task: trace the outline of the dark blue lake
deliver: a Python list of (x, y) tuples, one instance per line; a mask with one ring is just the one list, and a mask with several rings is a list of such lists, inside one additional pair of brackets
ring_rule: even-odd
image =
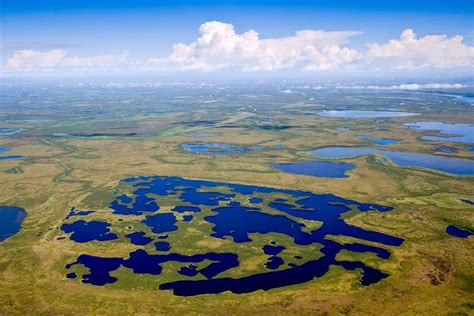
[(195, 153), (202, 153), (220, 155), (239, 154), (243, 154), (248, 152), (261, 150), (264, 149), (263, 147), (254, 145), (255, 146), (250, 146), (246, 147), (242, 146), (226, 144), (222, 143), (191, 143), (187, 144), (182, 144), (181, 147), (184, 151)]
[(320, 116), (335, 118), (367, 118), (390, 117), (402, 117), (419, 115), (420, 113), (405, 112), (393, 111), (383, 111), (355, 110), (324, 110), (316, 113)]
[(307, 175), (316, 177), (339, 178), (344, 178), (348, 177), (345, 172), (355, 168), (355, 165), (350, 163), (344, 163), (324, 161), (307, 161), (309, 162), (291, 163), (270, 163), (271, 166), (287, 173), (297, 174), (302, 175)]
[(281, 252), (286, 249), (284, 246), (266, 245), (265, 245), (262, 249), (265, 254), (270, 255), (266, 264), (265, 265), (267, 269), (273, 270), (277, 269), (282, 265), (284, 264), (284, 260), (280, 257), (277, 255)]
[(467, 238), (473, 234), (472, 232), (466, 229), (462, 229), (451, 225), (446, 228), (446, 233), (452, 236), (458, 237), (461, 238)]
[(422, 131), (428, 131), (437, 132), (442, 135), (427, 135), (420, 137), (424, 140), (435, 141), (450, 142), (454, 142), (468, 144), (474, 144), (474, 125), (465, 123), (457, 123), (435, 122), (430, 121), (428, 122), (419, 122), (407, 123), (403, 126)]
[(82, 211), (76, 210), (73, 206), (70, 210), (69, 214), (65, 217), (66, 220), (72, 217), (79, 216), (86, 216), (90, 214), (95, 213), (95, 211), (90, 210)]
[(167, 242), (159, 241), (154, 243), (155, 249), (158, 251), (169, 251), (171, 248), (169, 243)]
[[(264, 290), (302, 283), (324, 276), (331, 266), (339, 266), (346, 270), (360, 271), (360, 284), (365, 286), (375, 283), (389, 275), (360, 261), (336, 260), (337, 254), (343, 250), (374, 253), (381, 260), (389, 258), (391, 252), (385, 248), (400, 246), (403, 242), (402, 238), (375, 231), (367, 230), (349, 224), (344, 221), (342, 214), (354, 210), (360, 212), (392, 212), (392, 207), (346, 199), (330, 194), (317, 194), (306, 191), (281, 189), (259, 186), (161, 176), (125, 178), (121, 186), (129, 186), (131, 192), (118, 195), (110, 204), (110, 213), (115, 213), (119, 204), (125, 211), (120, 213), (120, 218), (131, 216), (147, 226), (147, 230), (132, 232), (123, 238), (116, 235), (112, 224), (98, 220), (87, 221), (87, 215), (80, 220), (62, 224), (61, 229), (70, 235), (71, 240), (80, 243), (93, 241), (106, 242), (117, 239), (121, 242), (128, 242), (139, 247), (150, 242), (151, 238), (164, 240), (155, 242), (152, 250), (139, 249), (118, 257), (105, 257), (83, 254), (70, 264), (66, 265), (68, 279), (82, 278), (82, 282), (99, 286), (120, 281), (110, 273), (122, 267), (132, 270), (136, 274), (159, 275), (166, 272), (163, 263), (170, 262), (184, 263), (175, 272), (180, 278), (158, 285), (161, 290), (172, 290), (175, 295), (185, 296), (225, 292), (246, 293), (258, 290)], [(239, 268), (239, 253), (233, 253), (239, 246), (214, 252), (199, 253), (202, 248), (195, 248), (195, 254), (180, 254), (170, 241), (183, 235), (179, 228), (206, 223), (210, 226), (209, 238), (230, 240), (236, 244), (244, 244), (261, 249), (268, 261), (263, 265), (265, 272), (249, 273), (237, 278), (219, 277), (222, 272)], [(286, 263), (280, 255), (293, 245), (308, 246), (315, 244), (322, 247), (319, 251), (305, 257), (296, 256)], [(256, 235), (277, 234), (288, 239), (283, 247), (271, 239), (263, 244), (252, 239)], [(328, 235), (338, 235), (358, 238), (358, 242), (340, 243), (330, 239)], [(315, 221), (323, 224), (315, 229), (310, 229), (305, 225), (309, 221)], [(156, 208), (143, 210), (143, 206), (153, 202)], [(75, 269), (76, 264), (85, 267), (88, 272)], [(183, 214), (189, 217), (185, 221), (177, 220)], [(166, 201), (166, 212), (159, 206)], [(377, 246), (368, 245), (363, 242), (376, 242)], [(142, 199), (146, 204), (136, 202)], [(175, 204), (169, 207), (170, 200)], [(167, 238), (171, 234), (176, 238)]]
[(79, 220), (72, 223), (66, 223), (61, 226), (61, 230), (62, 230), (66, 233), (71, 233), (70, 238), (72, 240), (81, 243), (92, 241), (105, 241), (117, 239), (119, 237), (115, 234), (110, 232), (109, 226), (111, 226), (111, 224), (105, 222), (97, 221), (89, 221)]
[(21, 208), (12, 206), (0, 206), (0, 242), (15, 234), (21, 229), (21, 224), (26, 216), (27, 214), (25, 210)]
[(374, 154), (382, 155), (388, 158), (398, 165), (405, 167), (422, 167), (454, 174), (459, 175), (474, 175), (474, 161), (423, 154), (406, 152), (384, 150), (367, 147), (325, 147), (313, 151), (313, 156), (320, 158), (351, 158), (359, 156)]
[(144, 232), (134, 232), (132, 233), (125, 236), (125, 237), (130, 239), (130, 242), (135, 245), (146, 245), (154, 240), (152, 239), (154, 238), (149, 237), (148, 238)]
[(384, 138), (378, 138), (373, 136), (365, 135), (359, 135), (355, 137), (359, 138), (358, 139), (371, 141), (373, 143), (377, 145), (388, 145), (393, 144), (398, 142), (400, 141), (396, 139)]

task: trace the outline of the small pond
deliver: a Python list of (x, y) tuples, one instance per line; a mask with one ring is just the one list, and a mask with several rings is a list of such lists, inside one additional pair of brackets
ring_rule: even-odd
[(223, 143), (190, 143), (186, 144), (182, 144), (181, 147), (184, 151), (195, 153), (202, 153), (220, 155), (239, 154), (243, 154), (248, 152), (255, 151), (263, 150), (265, 147), (255, 145), (246, 147), (244, 146), (227, 144)]
[(316, 177), (337, 178), (344, 178), (348, 177), (345, 172), (355, 168), (355, 165), (350, 163), (344, 163), (325, 161), (307, 161), (309, 162), (291, 163), (270, 163), (271, 166), (287, 173), (297, 174), (302, 175), (307, 175)]
[(393, 144), (399, 142), (399, 140), (398, 139), (384, 138), (378, 138), (373, 136), (365, 135), (358, 135), (357, 138), (363, 140), (367, 140), (372, 142), (377, 145), (388, 145)]
[(451, 225), (446, 228), (446, 233), (452, 236), (453, 236), (461, 238), (467, 238), (473, 234), (472, 232), (466, 229), (462, 229), (458, 227)]

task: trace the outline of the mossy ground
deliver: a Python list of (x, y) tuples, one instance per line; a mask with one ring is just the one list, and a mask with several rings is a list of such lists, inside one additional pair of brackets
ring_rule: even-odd
[[(25, 159), (0, 162), (1, 179), (0, 204), (20, 206), (26, 209), (28, 214), (19, 233), (0, 244), (0, 312), (5, 315), (20, 314), (254, 314), (274, 315), (301, 314), (443, 315), (459, 313), (469, 315), (474, 312), (473, 252), (474, 238), (462, 239), (449, 236), (444, 231), (448, 224), (474, 229), (473, 207), (459, 200), (463, 198), (474, 200), (474, 179), (413, 168), (403, 168), (381, 162), (373, 157), (361, 157), (344, 160), (358, 165), (345, 179), (320, 178), (282, 173), (270, 167), (268, 162), (292, 162), (313, 159), (308, 153), (315, 148), (327, 146), (372, 145), (354, 137), (364, 132), (379, 137), (399, 138), (400, 143), (389, 145), (391, 149), (429, 153), (435, 144), (418, 139), (423, 133), (398, 127), (414, 118), (387, 119), (382, 125), (389, 131), (373, 131), (378, 126), (373, 119), (360, 120), (332, 119), (291, 113), (301, 106), (282, 99), (286, 113), (274, 114), (275, 118), (297, 127), (283, 130), (265, 130), (254, 127), (255, 114), (223, 117), (206, 111), (159, 114), (151, 116), (134, 116), (115, 121), (82, 123), (78, 121), (64, 129), (45, 126), (26, 136), (0, 139), (0, 147), (13, 147), (11, 154), (26, 155)], [(238, 295), (230, 293), (189, 297), (179, 297), (157, 289), (156, 277), (132, 274), (129, 270), (120, 269), (113, 273), (121, 282), (101, 287), (91, 286), (65, 278), (65, 263), (71, 262), (86, 249), (91, 254), (111, 257), (136, 248), (120, 241), (82, 245), (56, 238), (64, 235), (58, 228), (73, 205), (98, 210), (91, 217), (102, 215), (115, 221), (107, 207), (119, 185), (120, 179), (141, 175), (163, 175), (304, 190), (320, 193), (329, 192), (345, 198), (393, 206), (395, 211), (388, 213), (347, 213), (344, 218), (351, 224), (401, 237), (406, 240), (401, 247), (389, 247), (392, 255), (388, 260), (377, 259), (373, 254), (341, 252), (339, 258), (361, 260), (391, 276), (368, 287), (359, 284), (359, 271), (348, 271), (335, 266), (321, 278), (299, 285)], [(179, 148), (181, 143), (202, 141), (267, 146), (266, 150), (239, 155), (217, 156), (186, 153)], [(181, 249), (212, 251), (224, 246), (227, 241), (218, 240), (202, 233), (210, 225), (203, 222), (203, 228), (183, 230), (186, 235), (171, 242)], [(116, 133), (151, 131), (149, 136), (92, 138), (63, 138), (46, 136), (50, 132), (110, 132), (111, 128)], [(260, 252), (241, 244), (231, 244), (239, 255), (242, 269), (261, 270), (266, 259)], [(207, 128), (174, 124), (195, 119), (216, 120), (217, 124)], [(277, 235), (252, 235), (252, 239), (262, 243), (274, 239), (285, 246), (288, 241)], [(444, 121), (465, 121), (466, 116), (454, 111), (441, 117)], [(197, 131), (218, 134), (202, 140), (190, 135)], [(472, 153), (462, 150), (455, 154), (446, 155), (473, 159)], [(423, 113), (423, 120), (440, 120), (439, 114)], [(188, 244), (186, 236), (203, 234), (195, 244)], [(309, 249), (288, 246), (290, 256)], [(124, 228), (135, 221), (127, 218), (118, 225)], [(335, 126), (349, 126), (351, 131), (336, 131)], [(334, 236), (335, 241), (349, 242), (350, 238)], [(173, 263), (166, 263), (164, 269), (177, 270)], [(277, 144), (285, 144), (283, 149), (269, 148)], [(220, 128), (229, 124), (234, 127)]]

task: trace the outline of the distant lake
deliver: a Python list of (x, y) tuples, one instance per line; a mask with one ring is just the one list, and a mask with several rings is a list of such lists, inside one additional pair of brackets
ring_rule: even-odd
[[(54, 133), (51, 135), (55, 137), (72, 138), (85, 138), (102, 139), (118, 137), (118, 138), (123, 137), (128, 137), (137, 136), (140, 134), (136, 133), (127, 133), (123, 134), (107, 133), (92, 133), (88, 134), (76, 133), (71, 134), (61, 133)], [(146, 135), (146, 132), (145, 134), (142, 135)]]
[(4, 240), (18, 232), (20, 230), (22, 221), (23, 221), (27, 214), (25, 210), (21, 208), (12, 206), (0, 206), (0, 241)]
[(436, 141), (455, 142), (469, 144), (474, 144), (474, 125), (471, 124), (461, 123), (429, 122), (414, 122), (404, 124), (404, 126), (421, 131), (437, 131), (443, 135), (441, 136), (431, 135), (427, 135), (420, 137), (424, 140)]
[(190, 143), (188, 144), (182, 144), (181, 146), (184, 151), (195, 153), (203, 153), (219, 155), (241, 154), (253, 151), (263, 150), (265, 147), (255, 145), (246, 147), (242, 146), (222, 143)]
[(25, 129), (21, 128), (0, 128), (0, 136), (9, 136), (17, 134), (23, 131)]
[(403, 167), (422, 167), (459, 175), (474, 175), (474, 161), (465, 160), (424, 154), (405, 152), (384, 150), (367, 147), (325, 147), (313, 151), (313, 156), (320, 158), (354, 158), (352, 157), (374, 154), (382, 155), (392, 160), (396, 164)]
[(438, 146), (431, 149), (436, 152), (449, 153), (456, 153), (457, 151), (458, 150), (454, 147), (450, 146)]
[(396, 139), (384, 138), (378, 138), (373, 136), (365, 135), (358, 135), (357, 138), (363, 140), (367, 140), (373, 142), (374, 144), (381, 145), (388, 145), (393, 144), (398, 142), (400, 141)]
[(420, 113), (403, 112), (393, 111), (372, 111), (342, 110), (325, 110), (321, 111), (318, 111), (317, 114), (324, 117), (343, 118), (366, 118), (387, 117), (402, 117), (419, 115)]
[(208, 137), (217, 136), (217, 134), (213, 133), (194, 133), (190, 136), (195, 137)]
[(339, 178), (344, 178), (348, 177), (344, 172), (354, 169), (355, 165), (350, 163), (344, 163), (324, 161), (307, 161), (309, 162), (291, 163), (270, 163), (271, 166), (287, 173), (297, 174), (302, 175), (307, 175), (316, 177)]
[(451, 97), (468, 103), (474, 103), (474, 99), (471, 95), (467, 94), (464, 95), (460, 94), (441, 93), (432, 93), (435, 95), (443, 96), (447, 97)]
[(275, 149), (284, 149), (285, 147), (285, 145), (283, 144), (278, 144), (271, 146)]
[(259, 124), (275, 124), (279, 123), (279, 121), (274, 119), (260, 119), (256, 120), (256, 123)]
[[(24, 156), (16, 155), (9, 155), (5, 156), (0, 156), (0, 160), (6, 160), (17, 159), (24, 158)], [(7, 152), (11, 150), (8, 148), (4, 148), (0, 147), (0, 154), (6, 153)]]

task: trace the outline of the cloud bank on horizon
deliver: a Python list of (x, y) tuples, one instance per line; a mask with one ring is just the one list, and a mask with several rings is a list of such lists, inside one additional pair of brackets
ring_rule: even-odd
[(144, 60), (131, 60), (129, 51), (115, 54), (88, 56), (76, 56), (61, 48), (43, 51), (28, 49), (14, 51), (4, 64), (3, 69), (5, 73), (72, 71), (96, 72), (105, 71), (208, 71), (226, 70), (252, 72), (289, 70), (296, 71), (360, 70), (381, 71), (435, 69), (470, 69), (474, 64), (474, 47), (464, 43), (463, 37), (459, 35), (451, 37), (441, 34), (418, 37), (412, 29), (405, 29), (398, 38), (382, 43), (367, 43), (363, 50), (350, 47), (351, 39), (363, 33), (355, 31), (297, 30), (293, 36), (262, 39), (254, 29), (238, 34), (232, 24), (215, 21), (201, 23), (198, 38), (189, 44), (179, 43), (173, 45), (171, 54), (166, 57), (157, 57)]

